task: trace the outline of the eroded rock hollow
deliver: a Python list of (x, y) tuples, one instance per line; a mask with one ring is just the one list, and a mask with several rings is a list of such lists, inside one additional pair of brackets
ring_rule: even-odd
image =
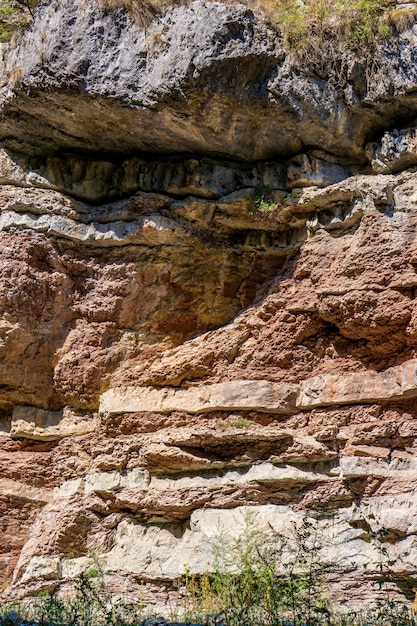
[(149, 602), (163, 602), (172, 582), (188, 570), (197, 574), (210, 565), (210, 541), (220, 524), (235, 533), (244, 527), (246, 506), (281, 533), (311, 510), (328, 511), (323, 525), (334, 560), (346, 564), (335, 588), (352, 598), (371, 600), (381, 567), (381, 544), (398, 590), (417, 573), (417, 299), (417, 136), (417, 28), (413, 26), (380, 45), (375, 65), (346, 54), (344, 75), (319, 77), (284, 49), (280, 35), (244, 5), (198, 1), (171, 9), (147, 24), (139, 24), (122, 8), (106, 9), (99, 1), (51, 0), (38, 9), (31, 27), (10, 44), (3, 44), (0, 128), (0, 529), (0, 582), (8, 593), (32, 594), (84, 570), (93, 551), (114, 591), (147, 592)]

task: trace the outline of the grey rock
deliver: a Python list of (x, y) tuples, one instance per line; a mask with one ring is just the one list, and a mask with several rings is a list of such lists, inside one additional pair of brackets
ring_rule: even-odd
[(400, 131), (394, 130), (390, 132), (386, 132), (379, 143), (372, 143), (367, 146), (368, 153), (372, 164), (372, 168), (375, 172), (385, 174), (398, 172), (417, 165), (417, 128), (408, 128)]
[(161, 616), (156, 617), (152, 617), (144, 619), (140, 624), (140, 626), (201, 626), (200, 624), (192, 622), (184, 622), (170, 621)]
[(0, 615), (0, 626), (37, 626), (37, 622), (31, 620), (27, 620), (23, 617), (15, 610), (11, 610), (4, 614), (5, 615)]
[(136, 153), (157, 154), (195, 154), (252, 161), (291, 156), (310, 146), (341, 156), (353, 163), (364, 163), (366, 139), (377, 129), (396, 120), (415, 117), (417, 113), (417, 48), (412, 30), (379, 47), (377, 69), (366, 73), (366, 59), (355, 59), (347, 51), (342, 59), (343, 79), (333, 76), (334, 68), (321, 78), (314, 75), (308, 62), (301, 63), (285, 53), (280, 36), (245, 6), (199, 0), (172, 8), (145, 27), (137, 24), (127, 12), (119, 8), (106, 10), (98, 0), (48, 0), (38, 11), (30, 29), (22, 35), (19, 44), (4, 54), (3, 69), (4, 83), (0, 93), (0, 139), (8, 149), (38, 156), (65, 151), (131, 156)]
[(145, 160), (135, 157), (124, 160), (108, 160), (88, 158), (73, 154), (31, 158), (13, 154), (5, 150), (0, 150), (0, 184), (15, 184), (23, 186), (31, 186), (61, 191), (88, 202), (98, 202), (129, 196), (140, 190), (147, 192), (157, 191), (180, 197), (190, 195), (212, 200), (248, 187), (267, 186), (277, 190), (285, 188), (286, 167), (284, 163), (263, 163), (256, 165), (208, 159), (199, 159)]
[(139, 152), (174, 154), (182, 152), (250, 158), (265, 158), (273, 152), (274, 132), (279, 132), (280, 124), (273, 129), (263, 113), (265, 97), (257, 101), (257, 94), (262, 92), (268, 75), (283, 56), (276, 33), (259, 23), (245, 7), (201, 2), (174, 8), (144, 29), (137, 25), (125, 11), (118, 9), (106, 11), (100, 3), (65, 0), (63, 2), (50, 2), (40, 9), (32, 26), (8, 57), (5, 66), (6, 75), (20, 75), (16, 86), (3, 91), (3, 120), (0, 124), (0, 137), (4, 139), (12, 133), (15, 139), (5, 142), (6, 146), (37, 154), (66, 149), (125, 154)]
[(140, 624), (140, 626), (163, 626), (169, 623), (168, 622), (163, 616), (158, 616), (156, 617), (152, 617), (144, 619)]
[(24, 621), (22, 616), (16, 611), (12, 610), (1, 616), (0, 617), (0, 622), (1, 626), (18, 626)]
[(320, 187), (325, 187), (342, 181), (349, 177), (350, 173), (349, 169), (335, 163), (329, 162), (306, 153), (293, 158), (289, 166), (287, 176), (287, 182), (290, 189), (301, 187), (315, 186)]
[(157, 214), (141, 217), (134, 221), (116, 221), (105, 224), (93, 222), (87, 225), (78, 223), (64, 217), (56, 216), (36, 216), (9, 211), (0, 214), (0, 231), (6, 232), (12, 230), (20, 229), (35, 232), (45, 233), (51, 236), (67, 239), (79, 243), (103, 247), (123, 245), (130, 243), (153, 245), (158, 245), (171, 242), (175, 236), (181, 239), (185, 239), (189, 236), (185, 229), (174, 221)]

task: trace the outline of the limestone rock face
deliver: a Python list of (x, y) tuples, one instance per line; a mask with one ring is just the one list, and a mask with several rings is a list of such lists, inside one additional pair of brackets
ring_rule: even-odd
[(417, 165), (417, 143), (416, 130), (412, 128), (400, 131), (386, 132), (382, 138), (380, 143), (369, 144), (368, 149), (371, 159), (372, 167), (375, 172), (382, 173), (390, 173), (411, 167)]
[(5, 115), (0, 122), (0, 138), (7, 148), (36, 156), (73, 150), (123, 155), (144, 152), (164, 154), (193, 153), (253, 160), (296, 154), (306, 145), (343, 156), (350, 161), (364, 161), (364, 143), (375, 130), (396, 120), (414, 119), (417, 109), (416, 96), (415, 34), (411, 29), (378, 51), (378, 63), (371, 72), (363, 59), (346, 58), (329, 76), (314, 74), (285, 53), (280, 37), (245, 6), (218, 2), (195, 2), (178, 6), (146, 25), (119, 8), (108, 9), (101, 1), (62, 0), (58, 8), (55, 2), (47, 2), (38, 12), (34, 23), (4, 60), (3, 71), (6, 78), (0, 102)]
[(313, 512), (327, 515), (321, 526), (330, 560), (347, 565), (329, 593), (372, 603), (381, 569), (389, 568), (400, 595), (403, 581), (416, 575), (417, 329), (417, 165), (414, 120), (417, 116), (417, 31), (415, 26), (380, 45), (372, 72), (364, 72), (366, 61), (346, 52), (337, 81), (332, 72), (320, 77), (285, 50), (281, 36), (245, 5), (198, 1), (176, 7), (145, 24), (121, 8), (107, 9), (98, 1), (50, 0), (40, 6), (29, 29), (11, 44), (3, 44), (0, 133), (0, 585), (6, 595), (38, 593), (89, 568), (91, 550), (96, 556), (115, 595), (125, 591), (158, 604), (173, 591), (172, 583), (187, 570), (197, 574), (213, 565), (213, 545), (219, 525), (236, 535), (244, 531), (248, 515), (282, 535)]

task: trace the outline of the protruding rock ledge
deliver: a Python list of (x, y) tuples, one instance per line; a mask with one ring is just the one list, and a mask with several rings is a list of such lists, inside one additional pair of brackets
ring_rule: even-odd
[(51, 411), (29, 406), (16, 406), (12, 414), (10, 436), (17, 438), (23, 438), (41, 441), (51, 441), (63, 438), (63, 437), (81, 435), (94, 431), (96, 427), (96, 416), (89, 414), (77, 414), (68, 407), (58, 411)]
[(412, 359), (398, 366), (393, 367), (379, 373), (370, 371), (364, 372), (347, 373), (318, 376), (307, 380), (302, 383), (300, 393), (297, 400), (297, 407), (301, 409), (309, 409), (317, 406), (328, 406), (342, 404), (357, 404), (415, 397), (417, 396), (417, 359)]
[(196, 154), (250, 161), (293, 156), (306, 144), (363, 163), (365, 140), (389, 120), (412, 119), (416, 114), (415, 93), (417, 78), (413, 62), (404, 69), (403, 59), (414, 58), (415, 40), (411, 28), (378, 48), (378, 66), (368, 73), (365, 58), (337, 59), (327, 76), (315, 77), (313, 66), (286, 53), (281, 36), (243, 3), (196, 2), (172, 6), (145, 28), (136, 24), (133, 16), (117, 7), (110, 11), (101, 1), (62, 0), (42, 3), (31, 26), (4, 58), (1, 74), (8, 79), (0, 95), (0, 138), (8, 148), (36, 156), (73, 151), (91, 153), (92, 148), (102, 153), (124, 156), (141, 153), (158, 154)]
[(192, 414), (196, 414), (219, 410), (253, 410), (277, 414), (290, 414), (299, 410), (336, 405), (373, 403), (417, 397), (417, 359), (412, 359), (400, 365), (388, 369), (382, 372), (362, 372), (330, 374), (313, 377), (298, 384), (276, 383), (264, 380), (240, 380), (185, 389), (134, 387), (135, 386), (113, 388), (102, 394), (100, 401), (100, 413), (151, 412), (169, 413), (173, 411), (181, 411)]
[(154, 411), (162, 413), (169, 413), (173, 411), (183, 411), (187, 413), (196, 414), (220, 410), (253, 410), (266, 411), (278, 414), (288, 414), (295, 410), (298, 385), (283, 383), (273, 383), (269, 381), (246, 381), (242, 380), (186, 389), (158, 389), (138, 387), (115, 388), (109, 390), (102, 395), (100, 401), (100, 412), (117, 413), (143, 411)]
[(367, 146), (368, 155), (371, 160), (373, 170), (377, 173), (385, 174), (398, 172), (407, 168), (417, 166), (417, 128), (409, 128), (398, 131), (396, 129), (391, 132), (386, 132), (379, 143), (372, 143)]
[(87, 224), (81, 224), (67, 218), (59, 216), (52, 216), (24, 214), (13, 211), (3, 211), (0, 217), (0, 231), (5, 232), (14, 229), (27, 229), (39, 233), (44, 233), (50, 236), (67, 239), (79, 243), (101, 247), (127, 245), (132, 243), (146, 245), (159, 245), (169, 242), (175, 235), (186, 240), (188, 233), (176, 222), (157, 214), (140, 217), (135, 221), (126, 221), (119, 220), (105, 224), (94, 222)]

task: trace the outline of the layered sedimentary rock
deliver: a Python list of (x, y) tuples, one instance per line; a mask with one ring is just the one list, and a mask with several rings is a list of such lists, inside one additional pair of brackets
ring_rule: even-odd
[(31, 594), (72, 578), (91, 565), (91, 551), (100, 562), (110, 588), (161, 603), (185, 570), (198, 574), (212, 565), (213, 545), (219, 526), (234, 534), (244, 531), (249, 509), (259, 524), (285, 535), (308, 514), (319, 512), (330, 560), (345, 565), (331, 593), (371, 601), (376, 597), (373, 582), (385, 567), (400, 594), (416, 574), (417, 306), (417, 181), (414, 119), (417, 115), (416, 26), (380, 45), (377, 65), (346, 53), (342, 74), (316, 77), (286, 50), (278, 33), (245, 6), (200, 2), (175, 7), (153, 21), (140, 25), (124, 9), (107, 9), (96, 2), (64, 1), (41, 5), (30, 28), (3, 50), (0, 126), (0, 530), (0, 581), (7, 593)]

